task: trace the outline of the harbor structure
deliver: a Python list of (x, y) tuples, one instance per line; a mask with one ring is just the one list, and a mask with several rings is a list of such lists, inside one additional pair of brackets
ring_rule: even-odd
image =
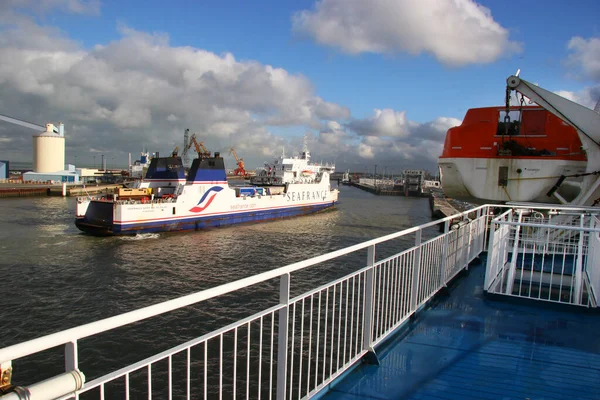
[(65, 166), (65, 132), (63, 122), (56, 125), (52, 123), (47, 123), (45, 127), (11, 117), (0, 115), (0, 120), (31, 129), (38, 130), (38, 134), (33, 135), (33, 171), (27, 172), (23, 174), (23, 181), (36, 182), (58, 182), (77, 183), (80, 181), (78, 172), (74, 166)]
[(5, 160), (0, 160), (0, 180), (4, 180), (9, 179), (10, 167), (10, 165), (9, 161)]
[(426, 172), (423, 170), (408, 169), (404, 170), (402, 175), (403, 181), (403, 187), (405, 196), (415, 196), (420, 197), (423, 193), (423, 189), (425, 178)]
[(33, 136), (33, 172), (38, 173), (55, 173), (64, 170), (65, 166), (65, 147), (64, 124), (60, 123), (56, 128), (52, 123), (48, 123), (44, 132)]

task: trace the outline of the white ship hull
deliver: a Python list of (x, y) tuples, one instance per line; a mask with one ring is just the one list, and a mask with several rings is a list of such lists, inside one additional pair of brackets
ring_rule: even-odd
[[(190, 230), (303, 215), (319, 211), (334, 206), (338, 200), (338, 190), (330, 190), (328, 183), (288, 185), (287, 192), (279, 194), (268, 194), (236, 197), (236, 190), (225, 183), (217, 184), (197, 184), (184, 186), (182, 194), (175, 199), (159, 199), (146, 202), (123, 200), (110, 201), (96, 200), (81, 200), (77, 205), (77, 218), (81, 220), (78, 226), (87, 228), (90, 233), (110, 235), (168, 231)], [(83, 221), (86, 215), (90, 216), (90, 207), (94, 208), (96, 217)]]

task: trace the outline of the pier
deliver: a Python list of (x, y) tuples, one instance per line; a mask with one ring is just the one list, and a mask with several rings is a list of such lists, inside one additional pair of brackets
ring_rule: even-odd
[[(83, 185), (71, 186), (72, 187), (67, 186), (66, 191), (66, 196), (85, 196), (89, 194), (110, 193), (114, 192), (114, 188), (123, 187), (123, 184), (107, 184), (103, 185), (89, 185), (81, 186)], [(54, 186), (49, 189), (48, 195), (55, 196), (63, 196), (63, 191), (62, 186)]]
[(47, 189), (42, 187), (32, 188), (25, 187), (23, 188), (0, 188), (0, 198), (25, 197), (38, 196), (42, 196), (47, 195)]
[(404, 193), (401, 188), (392, 187), (386, 186), (374, 186), (360, 183), (352, 182), (351, 185), (360, 189), (373, 193), (377, 195), (392, 196), (404, 196)]
[[(454, 199), (446, 198), (442, 190), (437, 188), (423, 191), (419, 196), (413, 195), (409, 197), (428, 197), (430, 205), (431, 215), (433, 219), (440, 219), (454, 215), (473, 207), (473, 205), (468, 203), (460, 202)], [(350, 185), (377, 195), (390, 196), (406, 196), (405, 192), (401, 187), (379, 186), (375, 186), (363, 183), (351, 182)]]
[(39, 196), (84, 196), (89, 194), (110, 193), (117, 187), (122, 187), (122, 184), (114, 184), (72, 185), (67, 185), (63, 195), (63, 186), (54, 184), (30, 184), (0, 183), (0, 198), (26, 197)]

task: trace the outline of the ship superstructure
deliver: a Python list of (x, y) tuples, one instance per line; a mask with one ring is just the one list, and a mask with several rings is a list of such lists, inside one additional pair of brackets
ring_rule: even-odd
[(283, 154), (271, 163), (265, 163), (264, 167), (256, 176), (251, 179), (251, 183), (262, 185), (279, 185), (288, 183), (299, 184), (299, 183), (308, 184), (316, 182), (325, 172), (329, 177), (335, 170), (335, 165), (327, 163), (312, 163), (310, 160), (311, 156), (305, 142), (303, 150), (299, 155), (291, 157), (287, 157)]

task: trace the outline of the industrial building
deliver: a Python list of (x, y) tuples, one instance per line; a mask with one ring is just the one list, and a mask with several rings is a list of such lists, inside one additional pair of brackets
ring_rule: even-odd
[[(80, 183), (80, 172), (72, 165), (65, 167), (65, 143), (64, 124), (60, 123), (56, 126), (50, 122), (44, 127), (2, 115), (0, 115), (0, 120), (26, 127), (39, 131), (44, 129), (44, 131), (33, 136), (33, 171), (24, 173), (23, 178), (23, 182)], [(0, 179), (5, 179), (3, 173), (2, 164), (0, 164)], [(5, 163), (5, 174), (8, 175), (8, 162)]]
[(62, 170), (58, 171), (40, 173), (42, 172), (27, 172), (23, 174), (23, 182), (38, 182), (61, 183), (80, 183), (80, 172), (76, 169), (74, 165), (68, 165), (66, 170)]
[(9, 178), (9, 161), (1, 160), (0, 161), (0, 180), (5, 180)]

